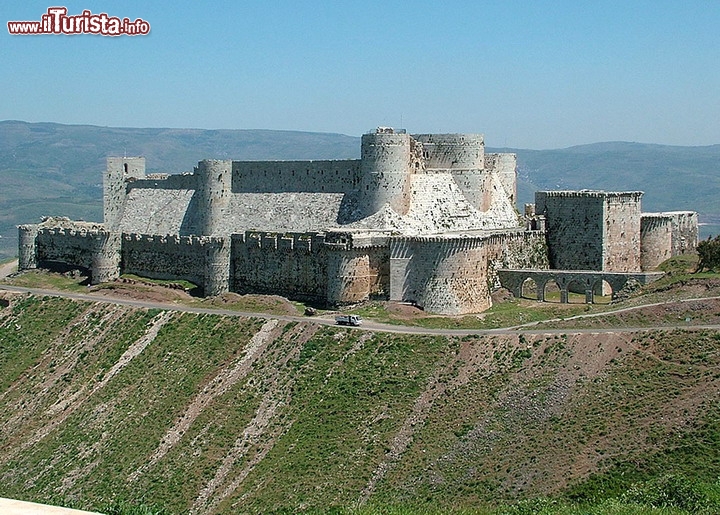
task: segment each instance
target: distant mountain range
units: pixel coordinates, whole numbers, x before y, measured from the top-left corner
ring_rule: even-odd
[[[60,215],[78,219],[99,221],[102,217],[102,179],[106,156],[141,155],[146,157],[148,171],[176,173],[190,170],[200,159],[223,158],[242,160],[339,159],[359,158],[360,138],[340,134],[267,130],[218,130],[150,128],[122,128],[13,121],[0,121],[0,260],[15,255],[17,250],[16,224],[37,222],[44,215]],[[558,150],[492,149],[488,151],[513,152],[518,155],[518,205],[533,202],[534,191],[556,189],[600,189],[613,191],[644,190],[643,211],[694,210],[699,212],[707,234],[710,229],[720,228],[720,146],[686,147],[620,142],[610,142],[578,146]]]

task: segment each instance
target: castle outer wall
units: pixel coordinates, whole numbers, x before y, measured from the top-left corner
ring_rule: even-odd
[[[698,242],[698,220],[697,213],[689,211],[677,211],[662,213],[642,213],[641,222],[642,270],[653,270],[664,261],[672,257],[694,252]]]

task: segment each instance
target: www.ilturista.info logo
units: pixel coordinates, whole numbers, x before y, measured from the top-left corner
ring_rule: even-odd
[[[146,21],[139,18],[132,21],[128,18],[109,17],[106,13],[94,14],[89,10],[84,10],[82,14],[67,16],[67,7],[50,7],[41,17],[41,21],[8,21],[7,24],[9,33],[15,35],[70,34],[92,34],[108,36],[135,35],[147,35],[150,31],[150,24]]]

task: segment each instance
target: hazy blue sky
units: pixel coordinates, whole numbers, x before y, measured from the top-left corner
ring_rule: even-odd
[[[402,126],[413,132],[484,132],[487,145],[542,149],[613,140],[685,145],[720,144],[720,1],[569,0],[565,1],[303,1],[91,1],[45,2],[26,0],[1,2],[3,29],[0,39],[0,120],[11,119],[114,126],[290,129],[359,135],[379,125]],[[70,14],[80,14],[84,9],[117,17],[142,18],[152,25],[149,36],[111,37],[88,35],[9,36],[6,21],[36,21],[53,5],[66,5]]]

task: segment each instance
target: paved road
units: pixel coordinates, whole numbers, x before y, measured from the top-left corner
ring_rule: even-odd
[[[454,336],[520,334],[556,334],[579,333],[587,334],[629,332],[676,329],[701,329],[720,330],[720,325],[698,325],[684,324],[644,327],[603,328],[583,329],[543,329],[533,328],[538,322],[517,326],[493,329],[434,329],[419,327],[384,324],[365,319],[362,326],[351,329],[379,332],[410,334]],[[29,293],[37,295],[67,298],[82,301],[110,303],[148,309],[158,309],[201,314],[211,314],[268,319],[275,319],[292,322],[311,322],[321,325],[335,326],[334,316],[307,317],[251,312],[185,306],[180,304],[143,301],[96,294],[86,294],[15,286],[0,284],[0,290],[22,293]],[[607,314],[602,313],[572,317],[572,319],[585,318]],[[646,306],[623,308],[613,312],[628,311]],[[706,299],[687,299],[679,302],[687,302]],[[656,306],[664,303],[648,304],[648,306]]]

